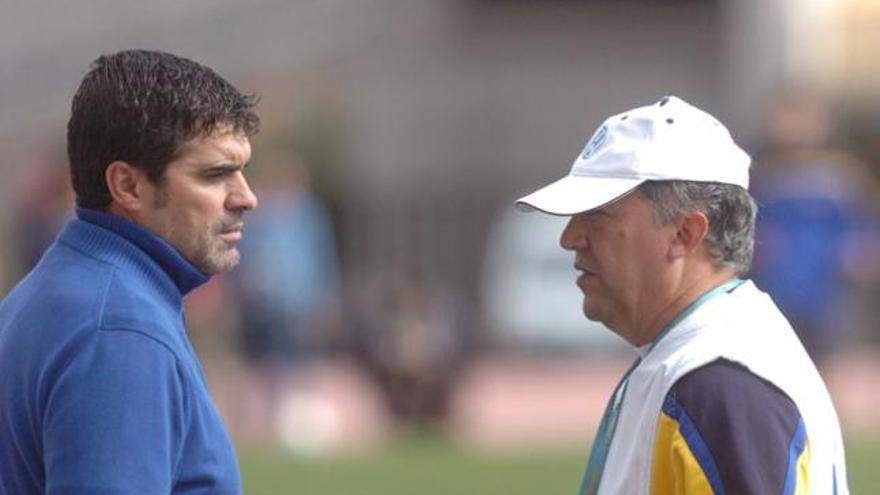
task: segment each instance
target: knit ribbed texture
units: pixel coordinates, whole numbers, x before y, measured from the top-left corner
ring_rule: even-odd
[[[136,224],[115,215],[96,210],[81,207],[76,205],[76,214],[79,219],[101,229],[87,228],[72,221],[72,235],[77,236],[90,252],[113,264],[119,263],[134,267],[157,282],[161,287],[167,284],[168,280],[159,280],[165,278],[149,265],[158,264],[176,287],[179,293],[178,299],[209,280],[209,276],[202,273],[189,262],[174,248],[162,239]],[[113,249],[119,242],[131,242],[148,256],[144,257],[133,256],[130,249]],[[116,236],[103,230],[117,234]]]
[[[183,316],[183,295],[208,280],[167,243],[135,224],[106,213],[78,208],[77,217],[68,223],[31,272],[0,302],[0,494],[94,495],[99,494],[241,495],[241,482],[234,448],[212,401],[199,362],[187,336]]]

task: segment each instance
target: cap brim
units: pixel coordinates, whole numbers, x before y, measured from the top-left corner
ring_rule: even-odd
[[[643,179],[632,179],[578,176],[569,175],[517,200],[515,204],[517,208],[523,211],[539,211],[553,215],[568,216],[595,209],[614,201],[632,190],[646,180]]]

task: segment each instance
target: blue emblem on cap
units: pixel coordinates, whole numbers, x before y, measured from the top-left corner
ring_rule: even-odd
[[[589,159],[604,143],[606,139],[608,130],[606,125],[602,125],[595,133],[585,147],[581,155],[581,159]]]

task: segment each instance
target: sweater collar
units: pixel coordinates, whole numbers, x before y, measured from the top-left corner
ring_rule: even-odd
[[[76,205],[75,209],[77,217],[81,220],[108,230],[122,237],[136,245],[150,256],[172,279],[182,295],[185,295],[197,287],[207,282],[210,277],[199,270],[188,261],[174,248],[164,240],[137,224],[113,214]]]

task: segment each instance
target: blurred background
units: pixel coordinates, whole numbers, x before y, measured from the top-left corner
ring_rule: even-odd
[[[250,179],[262,205],[248,219],[241,266],[191,294],[187,307],[191,338],[202,359],[210,386],[240,452],[246,493],[574,493],[579,482],[594,431],[612,388],[635,355],[615,335],[582,317],[571,257],[556,245],[564,220],[513,212],[514,198],[564,174],[596,126],[607,116],[674,93],[722,119],[754,159],[752,189],[761,204],[754,277],[794,322],[829,386],[845,428],[852,492],[869,493],[880,487],[880,304],[880,56],[880,4],[874,0],[358,0],[262,0],[19,2],[5,0],[0,18],[0,229],[0,285],[3,295],[32,266],[73,210],[65,154],[65,127],[71,98],[92,59],[125,48],[162,49],[202,62],[261,99],[262,132],[255,137]]]

